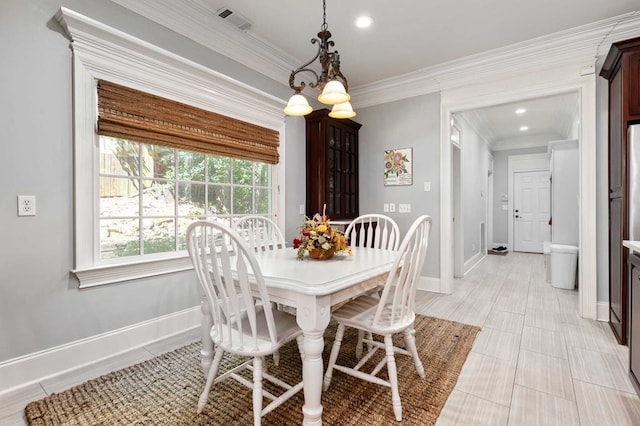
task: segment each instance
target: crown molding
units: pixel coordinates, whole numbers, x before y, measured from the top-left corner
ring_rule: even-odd
[[[606,54],[613,42],[640,36],[640,11],[625,14],[466,57],[375,82],[350,88],[353,108],[361,108],[468,85],[480,80],[499,79],[503,76],[526,72],[531,72],[567,65],[579,67],[593,65],[597,57]],[[300,61],[250,31],[244,32],[224,21],[214,22],[215,10],[203,0],[183,0],[178,4],[170,0],[111,0],[116,3],[199,43],[277,81],[285,82],[287,77]]]
[[[472,84],[478,80],[499,79],[506,75],[525,72],[530,72],[562,66],[573,65],[579,67],[594,65],[597,57],[608,52],[611,43],[640,35],[640,12],[632,12],[626,14],[496,49],[425,68],[409,73],[350,89],[354,108],[361,108]]]
[[[217,17],[215,9],[204,0],[182,0],[178,2],[171,0],[110,0],[198,43],[271,78],[276,81],[287,82],[290,74],[300,61],[274,45],[259,37],[250,31],[243,31],[231,24]]]

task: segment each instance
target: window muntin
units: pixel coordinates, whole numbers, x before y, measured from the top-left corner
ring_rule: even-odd
[[[196,219],[215,219],[230,223],[239,216],[249,214],[263,214],[272,218],[273,212],[272,166],[268,164],[213,155],[124,140],[100,135],[99,206],[99,263],[110,263],[157,255],[169,256],[186,249],[185,241],[186,227]]]

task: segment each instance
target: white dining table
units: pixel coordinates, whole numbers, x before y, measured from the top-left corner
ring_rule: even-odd
[[[256,253],[256,258],[263,274],[271,301],[296,309],[297,323],[303,331],[305,357],[303,361],[303,389],[305,402],[302,408],[304,417],[303,425],[322,425],[322,407],[321,402],[323,371],[322,353],[324,348],[324,333],[329,323],[332,307],[353,297],[364,293],[384,283],[397,253],[389,250],[353,247],[353,256],[338,254],[326,261],[314,260],[307,257],[302,261],[296,260],[297,250],[286,248]],[[203,337],[202,364],[204,371],[208,371],[214,352],[213,344],[209,336],[212,323],[208,301],[203,297],[201,305],[203,315],[202,330]]]

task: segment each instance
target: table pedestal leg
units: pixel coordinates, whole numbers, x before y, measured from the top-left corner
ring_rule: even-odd
[[[305,356],[303,363],[303,377],[305,402],[302,409],[304,416],[303,425],[322,425],[322,407],[321,402],[323,371],[322,353],[324,348],[323,334],[329,322],[330,316],[330,301],[328,296],[318,297],[301,295],[298,300],[297,313],[297,322],[303,331],[304,341],[303,345]]]

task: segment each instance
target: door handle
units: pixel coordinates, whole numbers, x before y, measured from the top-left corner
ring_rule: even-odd
[[[515,218],[519,218],[519,215],[515,215]]]
[[[517,209],[514,211],[517,213],[520,211]]]

